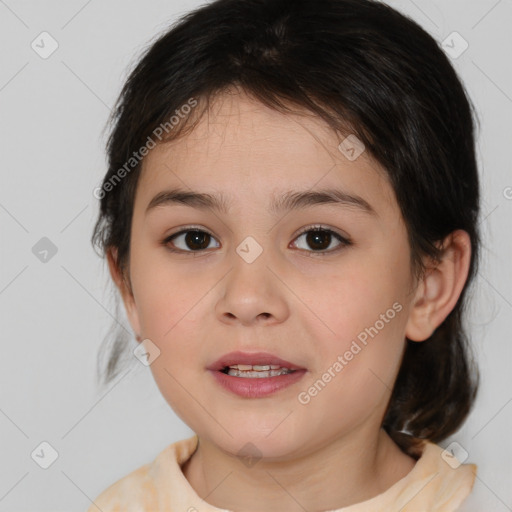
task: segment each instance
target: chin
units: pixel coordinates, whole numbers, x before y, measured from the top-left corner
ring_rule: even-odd
[[[233,455],[247,460],[248,464],[253,463],[262,458],[275,459],[286,459],[303,446],[303,441],[297,442],[290,438],[290,433],[280,426],[276,429],[276,425],[270,430],[263,432],[253,424],[251,428],[231,424],[229,431],[232,435],[232,437],[222,430],[222,434],[218,437],[211,438],[221,449]]]

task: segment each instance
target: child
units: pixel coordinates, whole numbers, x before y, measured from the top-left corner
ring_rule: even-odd
[[[463,464],[437,444],[458,430],[468,414],[476,393],[476,371],[472,368],[461,318],[469,286],[477,271],[479,194],[471,104],[457,75],[439,45],[417,24],[380,2],[366,0],[217,0],[187,15],[149,48],[126,82],[116,108],[108,147],[109,169],[97,193],[101,208],[93,240],[104,252],[140,348],[135,351],[147,363],[164,398],[196,435],[167,446],[154,460],[116,482],[97,497],[88,511],[373,511],[456,511],[471,492],[477,467]],[[119,343],[110,357],[106,378],[116,375]]]

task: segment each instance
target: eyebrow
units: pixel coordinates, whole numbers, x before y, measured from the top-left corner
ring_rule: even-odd
[[[271,214],[277,215],[285,211],[296,210],[319,205],[334,204],[347,207],[354,207],[370,215],[379,216],[374,208],[363,198],[338,189],[322,189],[311,191],[288,191],[278,197],[273,196],[271,200],[270,209]],[[181,204],[204,210],[213,210],[228,215],[231,204],[223,194],[215,195],[186,190],[177,188],[163,191],[154,196],[146,208],[146,214],[151,210],[160,206],[167,206],[175,204]]]

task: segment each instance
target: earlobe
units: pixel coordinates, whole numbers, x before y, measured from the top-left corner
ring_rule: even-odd
[[[457,230],[446,237],[442,245],[443,249],[440,262],[427,270],[418,286],[411,308],[405,334],[407,338],[413,341],[423,341],[428,339],[454,308],[462,291],[468,275],[471,255],[471,243],[469,235],[464,230]]]
[[[129,321],[135,334],[137,341],[141,341],[142,339],[140,335],[140,323],[135,301],[131,287],[122,272],[117,262],[117,256],[118,252],[116,247],[108,249],[107,254],[107,258],[110,274],[114,282],[120,293],[126,312]]]

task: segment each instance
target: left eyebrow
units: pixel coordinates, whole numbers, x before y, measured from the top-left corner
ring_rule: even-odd
[[[288,191],[278,197],[272,197],[270,205],[270,213],[277,215],[284,211],[296,210],[319,205],[334,204],[346,207],[354,207],[370,215],[379,216],[374,208],[362,197],[337,189],[322,189],[311,191]],[[185,190],[179,188],[160,192],[154,196],[146,208],[146,214],[158,206],[163,206],[175,204],[183,204],[194,208],[214,210],[228,215],[231,204],[223,194],[215,195]]]

